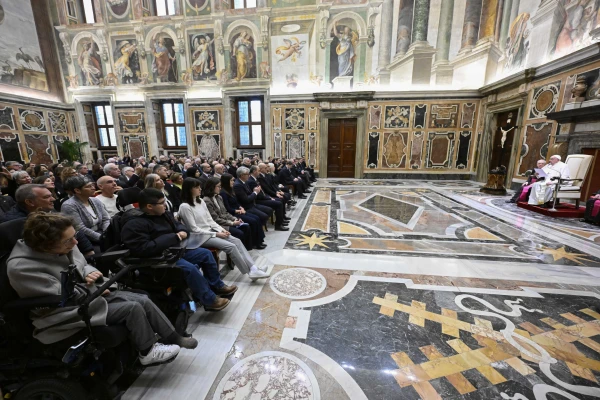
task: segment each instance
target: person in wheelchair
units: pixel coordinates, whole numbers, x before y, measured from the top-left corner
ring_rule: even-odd
[[[140,258],[160,256],[164,251],[170,248],[179,246],[189,236],[189,230],[182,224],[175,220],[173,214],[165,209],[165,197],[162,191],[152,188],[147,188],[140,192],[138,198],[139,209],[133,209],[124,213],[122,220],[121,240],[124,246],[130,250],[131,256]],[[229,305],[230,300],[219,296],[232,296],[237,290],[237,286],[228,286],[221,280],[218,267],[210,251],[200,247],[186,250],[183,257],[175,264],[183,270],[186,282],[192,293],[194,299],[202,304],[207,311],[221,311]],[[203,273],[199,272],[201,267]]]
[[[17,242],[7,261],[7,274],[11,285],[21,298],[62,295],[61,271],[66,271],[71,263],[75,265],[79,280],[90,292],[94,292],[104,279],[102,273],[88,264],[77,247],[76,233],[73,222],[69,217],[55,213],[36,212],[29,215],[24,227],[23,239]],[[124,291],[107,291],[90,303],[91,326],[124,325],[129,333],[130,340],[139,352],[139,361],[143,366],[157,365],[172,361],[179,353],[180,347],[192,349],[198,345],[196,339],[181,337],[166,317],[147,296]],[[86,297],[85,291],[76,286],[74,296],[65,306],[54,309],[44,309],[32,311],[31,316],[35,330],[33,336],[44,344],[52,344],[65,339],[87,327],[78,311],[78,306]],[[157,334],[166,342],[172,344],[161,344],[157,342]]]

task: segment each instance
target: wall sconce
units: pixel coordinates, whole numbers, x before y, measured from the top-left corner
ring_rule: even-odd
[[[375,42],[374,27],[369,25],[368,30],[367,45],[372,48],[374,46]]]
[[[319,42],[322,49],[325,49],[326,45],[326,40],[324,32],[321,32],[319,39]]]

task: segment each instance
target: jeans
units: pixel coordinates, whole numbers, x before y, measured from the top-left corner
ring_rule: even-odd
[[[189,287],[195,299],[205,305],[211,305],[216,301],[216,296],[210,287],[218,289],[226,285],[220,278],[218,267],[210,251],[203,248],[198,248],[191,250],[187,250],[182,258],[175,264],[184,270],[184,276]],[[203,274],[199,271],[202,267]]]

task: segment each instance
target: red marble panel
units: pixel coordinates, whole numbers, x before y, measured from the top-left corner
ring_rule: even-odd
[[[48,135],[43,135],[25,134],[25,139],[28,157],[31,163],[40,164],[53,164],[53,159],[51,153],[51,149],[49,143]]]

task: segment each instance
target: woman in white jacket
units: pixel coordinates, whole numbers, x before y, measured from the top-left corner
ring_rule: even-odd
[[[201,189],[201,184],[199,180],[194,178],[186,178],[183,183],[181,196],[182,202],[179,209],[179,216],[192,233],[204,234],[209,237],[201,246],[205,248],[216,248],[225,252],[230,256],[234,263],[243,274],[248,274],[249,278],[253,280],[267,278],[271,275],[256,267],[254,261],[240,240],[233,236],[225,229],[216,223],[211,216],[205,203],[200,199]]]

